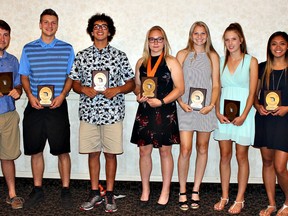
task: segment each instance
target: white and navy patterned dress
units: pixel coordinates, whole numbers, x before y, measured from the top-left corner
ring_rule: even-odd
[[[210,105],[212,90],[212,70],[210,61],[206,53],[197,53],[196,57],[195,59],[194,52],[190,52],[183,63],[183,69],[185,85],[185,92],[182,97],[182,101],[187,104],[189,95],[190,87],[199,88],[203,88],[207,89],[205,105],[206,106]],[[189,131],[210,132],[217,128],[217,120],[214,107],[207,115],[200,114],[199,111],[186,112],[177,104],[177,109],[179,125],[179,131]]]

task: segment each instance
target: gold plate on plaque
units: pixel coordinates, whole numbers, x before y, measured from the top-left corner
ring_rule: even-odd
[[[206,95],[207,89],[201,88],[196,88],[190,87],[189,97],[188,99],[188,103],[191,107],[193,110],[198,111],[202,109],[205,105]]]
[[[51,104],[54,98],[54,86],[52,85],[38,85],[38,99],[40,104],[45,107],[49,107]]]
[[[281,105],[281,91],[277,90],[278,91],[265,91],[264,94],[264,101],[265,99],[264,103],[265,109],[268,111],[272,111],[276,109],[277,107]]]
[[[108,87],[109,74],[108,71],[101,71],[97,70],[99,71],[93,71],[93,86],[95,90],[100,92],[105,91]]]
[[[157,97],[157,77],[142,77],[141,88],[141,95],[144,96],[149,97],[147,98],[152,98]]]

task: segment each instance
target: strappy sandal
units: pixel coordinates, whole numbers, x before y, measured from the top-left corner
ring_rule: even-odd
[[[284,204],[283,204],[282,208],[278,211],[276,216],[286,216],[287,214],[286,215],[287,211],[286,213],[284,212],[283,211],[288,208],[288,206]]]
[[[235,201],[234,200],[234,204],[229,208],[228,213],[233,215],[238,214],[239,214],[244,207],[244,204],[245,200],[239,202]],[[233,211],[236,206],[240,204],[241,205],[241,209],[240,207],[238,211]]]
[[[262,209],[259,214],[259,216],[269,216],[274,212],[276,212],[276,206],[268,205],[266,209]]]
[[[218,211],[222,211],[228,203],[229,202],[229,198],[223,198],[221,197],[219,202],[214,205],[214,210]]]
[[[197,209],[201,206],[199,204],[200,200],[197,200],[191,199],[192,202],[190,206],[191,206],[192,209]],[[192,191],[192,194],[196,194],[199,195],[199,192],[195,191]]]
[[[179,205],[180,210],[185,211],[187,211],[189,209],[188,200],[187,202],[187,198],[186,196],[186,201],[181,201],[183,202],[179,201],[178,205]],[[187,196],[186,192],[182,193],[179,193],[179,197],[181,196],[185,196],[183,195]]]

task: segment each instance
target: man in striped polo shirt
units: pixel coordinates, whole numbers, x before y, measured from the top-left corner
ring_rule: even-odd
[[[62,182],[61,199],[61,203],[64,208],[72,208],[71,198],[71,194],[69,189],[71,165],[70,156],[70,126],[67,106],[66,97],[71,88],[72,80],[67,76],[71,69],[74,59],[74,52],[73,47],[69,44],[55,38],[58,27],[58,15],[53,9],[46,9],[41,13],[39,26],[41,30],[41,36],[40,38],[25,45],[22,52],[19,71],[21,78],[22,84],[28,98],[29,102],[24,112],[23,129],[24,153],[31,156],[31,162],[34,185],[33,189],[23,207],[29,208],[36,206],[44,200],[44,193],[42,188],[42,184],[44,169],[44,163],[43,152],[47,139],[50,147],[50,153],[58,157],[58,163],[59,171]]]

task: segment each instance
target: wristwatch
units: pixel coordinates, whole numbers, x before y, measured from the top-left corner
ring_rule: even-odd
[[[161,103],[161,106],[165,105],[165,103],[163,99],[160,99]]]

